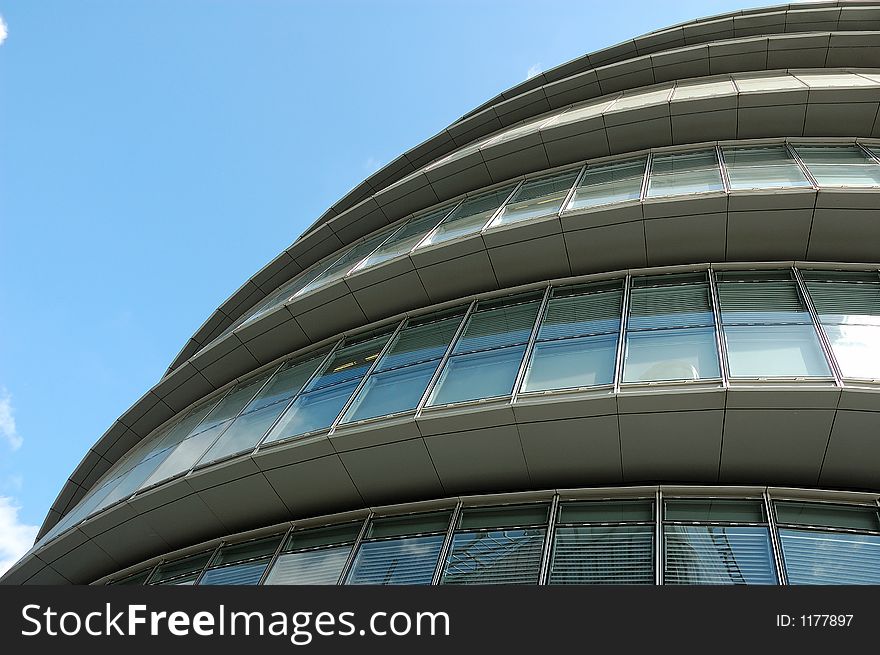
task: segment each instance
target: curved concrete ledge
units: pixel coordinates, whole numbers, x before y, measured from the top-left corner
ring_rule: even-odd
[[[30,554],[5,577],[6,583],[86,583],[145,559],[222,535],[317,515],[448,496],[538,489],[664,483],[685,484],[788,485],[876,492],[880,489],[880,473],[873,464],[880,455],[880,389],[801,385],[752,384],[728,388],[684,385],[662,385],[620,392],[557,393],[493,404],[482,403],[436,410],[416,418],[400,418],[278,445],[184,477],[111,507]]]

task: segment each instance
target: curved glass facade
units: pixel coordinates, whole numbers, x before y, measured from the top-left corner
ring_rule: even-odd
[[[635,158],[629,155],[577,165],[566,170],[529,176],[525,180],[486,192],[474,191],[458,201],[427,209],[390,228],[386,228],[321,261],[283,285],[226,329],[218,338],[282,305],[342,278],[449,241],[529,221],[623,203],[703,194],[776,189],[819,188],[880,188],[880,163],[876,148],[856,144],[778,143],[746,145],[730,145],[665,149]]]
[[[504,404],[533,395],[598,390],[614,391],[648,385],[720,385],[774,381],[828,385],[863,385],[880,380],[880,272],[782,268],[749,270],[695,270],[686,273],[648,274],[576,284],[553,285],[532,292],[489,298],[403,320],[398,325],[343,338],[333,346],[277,364],[192,407],[156,430],[115,466],[76,507],[44,537],[48,541],[88,517],[136,494],[204,467],[280,443],[370,423],[490,399]]]
[[[535,494],[506,495],[494,505],[490,496],[477,501],[437,501],[446,508],[413,514],[405,505],[352,522],[322,524],[317,519],[259,539],[226,539],[214,548],[182,557],[172,555],[140,570],[111,580],[112,584],[190,585],[321,584],[425,585],[432,584],[583,584],[680,585],[877,584],[880,561],[880,517],[875,497],[841,501],[819,491],[813,499],[805,490],[793,497],[785,491],[718,487],[695,490],[665,487]]]

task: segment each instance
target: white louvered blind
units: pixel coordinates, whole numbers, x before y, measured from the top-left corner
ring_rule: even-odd
[[[549,580],[550,584],[654,584],[653,547],[653,526],[639,526],[582,526],[557,528],[554,541],[554,548]]]
[[[534,584],[538,582],[545,529],[515,529],[461,533],[455,535],[441,580],[441,584]]]
[[[380,585],[403,584],[409,585],[430,584],[444,539],[444,535],[417,536],[368,542],[361,544],[346,583],[352,585],[369,584]]]
[[[671,525],[664,528],[664,540],[665,559],[664,584],[776,584],[776,579],[768,529],[764,527],[742,526],[687,526]]]
[[[266,585],[333,585],[337,583],[351,549],[351,545],[346,545],[313,550],[283,554],[276,561],[265,582]]]

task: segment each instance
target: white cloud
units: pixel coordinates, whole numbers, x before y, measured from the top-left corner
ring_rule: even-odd
[[[5,41],[8,34],[8,30],[7,25],[1,14],[0,17],[0,46]]]
[[[12,450],[16,450],[21,447],[23,441],[22,437],[18,434],[14,417],[11,396],[5,388],[0,387],[0,437],[4,438],[8,443]]]
[[[542,67],[540,63],[536,63],[529,67],[526,74],[526,79],[531,78],[543,72]]]
[[[0,496],[0,576],[20,559],[32,546],[38,530],[38,526],[21,523],[18,516],[19,507],[14,504],[14,499],[7,496]]]

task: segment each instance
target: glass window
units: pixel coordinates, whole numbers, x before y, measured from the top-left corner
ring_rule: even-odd
[[[843,377],[862,379],[880,379],[880,279],[876,274],[804,271],[805,282]]]
[[[632,283],[624,359],[623,383],[710,379],[720,377],[713,316],[708,280],[706,274],[689,274],[635,278]]]
[[[298,290],[295,295],[302,295],[338,279],[343,277],[387,240],[392,231],[385,230],[377,234],[369,237],[357,244],[311,281]]]
[[[338,583],[354,542],[362,526],[361,521],[342,525],[299,530],[295,530],[289,537],[266,579],[264,585],[333,585]]]
[[[431,584],[450,518],[449,511],[412,516],[381,518],[372,520],[366,539],[360,545],[346,584]]]
[[[610,284],[601,283],[596,285],[582,285],[575,288],[558,288],[553,290],[537,336],[537,341],[528,366],[522,391],[540,391],[611,384],[613,380],[620,320],[622,292],[618,283]]]
[[[284,410],[289,402],[303,387],[324,359],[326,353],[302,362],[289,362],[283,365],[253,399],[248,404],[232,424],[211,447],[199,461],[199,465],[219,460],[232,455],[253,449]]]
[[[549,584],[654,584],[654,549],[653,502],[640,500],[622,501],[604,501],[565,502],[560,505],[558,521],[554,536],[549,579]]]
[[[493,221],[490,227],[510,224],[556,214],[560,209],[577,177],[579,170],[573,170],[565,173],[542,177],[526,181],[516,192]]]
[[[761,501],[716,499],[712,500],[670,500],[665,503],[664,529],[664,584],[776,584],[777,580],[770,539]],[[735,525],[745,523],[763,525]]]
[[[567,211],[639,199],[646,168],[646,157],[637,159],[612,163],[588,166],[566,208]]]
[[[213,551],[208,551],[169,562],[164,562],[158,566],[150,578],[149,584],[182,584],[191,585],[202,571],[210,558]]]
[[[512,391],[525,350],[525,345],[533,329],[540,303],[535,293],[508,299],[481,302],[470,317],[430,395],[427,405],[439,405],[509,395]]]
[[[264,443],[268,443],[324,429],[329,428],[378,356],[390,335],[386,334],[378,337],[368,339],[338,349],[323,366],[320,373],[315,376],[287,409],[269,433]]]
[[[423,247],[437,244],[478,232],[484,227],[502,204],[510,195],[515,186],[511,185],[489,192],[465,199],[453,212],[446,217],[443,221],[418,247]]]
[[[811,527],[822,527],[880,532],[880,520],[877,507],[868,507],[819,503],[785,501],[774,503],[779,524],[801,525]]]
[[[807,187],[812,186],[798,164],[789,153],[784,145],[745,148],[741,147],[727,147],[723,149],[724,163],[732,190],[794,187]]]
[[[347,411],[343,422],[352,422],[412,410],[416,408],[462,320],[463,311],[458,309],[445,318],[435,316],[415,321],[400,331]]]
[[[212,560],[211,567],[204,574],[199,582],[199,586],[212,585],[256,585],[261,578],[271,558],[276,551],[281,539],[281,534],[276,536],[222,547]]]
[[[648,185],[647,197],[661,197],[724,190],[715,149],[700,150],[653,155]]]
[[[857,146],[797,146],[796,151],[820,186],[868,187],[880,185],[880,167]]]
[[[409,253],[419,242],[442,221],[456,205],[452,204],[443,207],[413,218],[401,227],[357,267],[358,270],[378,265]]]

